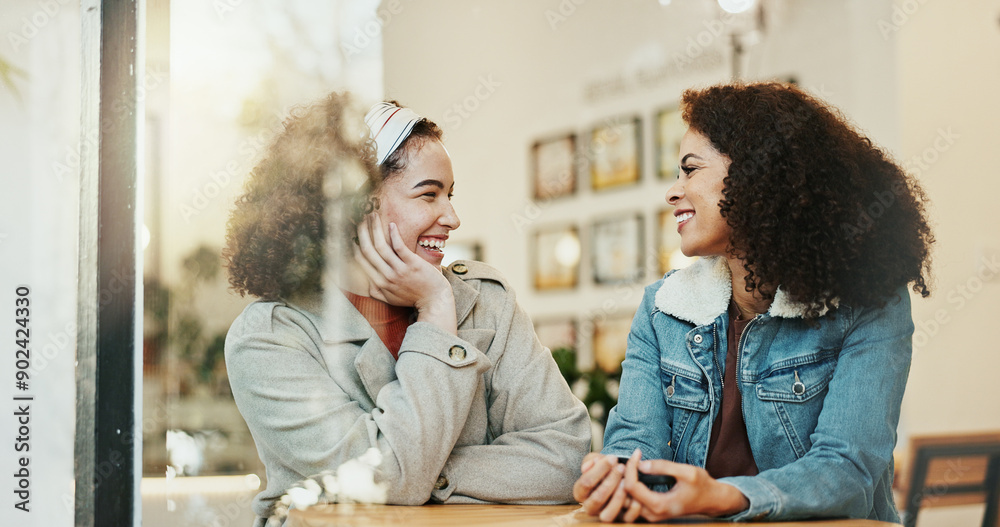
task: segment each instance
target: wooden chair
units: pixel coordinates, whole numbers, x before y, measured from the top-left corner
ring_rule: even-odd
[[[982,503],[986,504],[982,527],[997,527],[998,515],[1000,508],[1000,432],[983,433],[916,436],[911,439],[908,465],[897,473],[900,495],[905,497],[899,508],[904,511],[904,527],[915,527],[920,508]]]

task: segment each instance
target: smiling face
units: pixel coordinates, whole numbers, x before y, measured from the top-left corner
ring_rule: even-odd
[[[385,181],[378,194],[381,205],[379,213],[387,240],[389,223],[394,222],[406,247],[425,260],[436,266],[440,266],[443,256],[443,248],[451,230],[457,229],[461,223],[450,201],[454,186],[454,177],[450,157],[441,142],[435,139],[427,139],[409,146],[407,167]]]
[[[728,173],[730,159],[716,150],[707,137],[689,128],[682,140],[679,155],[681,168],[678,179],[667,192],[667,202],[675,207],[678,231],[681,237],[681,250],[685,256],[725,256],[730,242],[731,228],[721,215],[719,202],[723,199],[724,179]]]

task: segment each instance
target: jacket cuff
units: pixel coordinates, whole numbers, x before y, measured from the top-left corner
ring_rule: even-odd
[[[430,499],[431,502],[438,503],[445,503],[455,491],[456,484],[449,479],[447,475],[450,471],[451,462],[449,458],[434,484]]]
[[[400,348],[399,354],[401,359],[404,353],[415,352],[432,357],[446,364],[457,368],[476,363],[481,355],[486,365],[481,369],[486,370],[489,366],[489,360],[470,343],[428,322],[415,322],[408,328]]]
[[[717,518],[721,520],[738,522],[767,520],[773,517],[778,511],[780,505],[776,489],[759,477],[741,476],[722,478],[717,481],[736,487],[748,500],[750,504],[747,509],[733,515]]]

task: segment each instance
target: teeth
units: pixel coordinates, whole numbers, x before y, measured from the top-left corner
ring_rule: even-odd
[[[445,246],[445,242],[443,240],[433,239],[426,239],[418,241],[418,245],[424,246],[430,248],[441,249]]]
[[[686,212],[676,216],[676,220],[679,224],[680,223],[689,219],[694,216],[694,213],[690,212]]]

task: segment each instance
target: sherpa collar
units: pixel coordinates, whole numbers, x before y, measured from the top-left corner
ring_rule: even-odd
[[[655,306],[666,314],[699,325],[707,325],[727,311],[732,294],[731,273],[726,260],[722,257],[708,257],[700,259],[688,267],[676,271],[666,276],[655,296]],[[793,301],[779,286],[768,312],[771,317],[802,318],[809,305]],[[820,317],[827,312],[824,306],[820,311]]]

